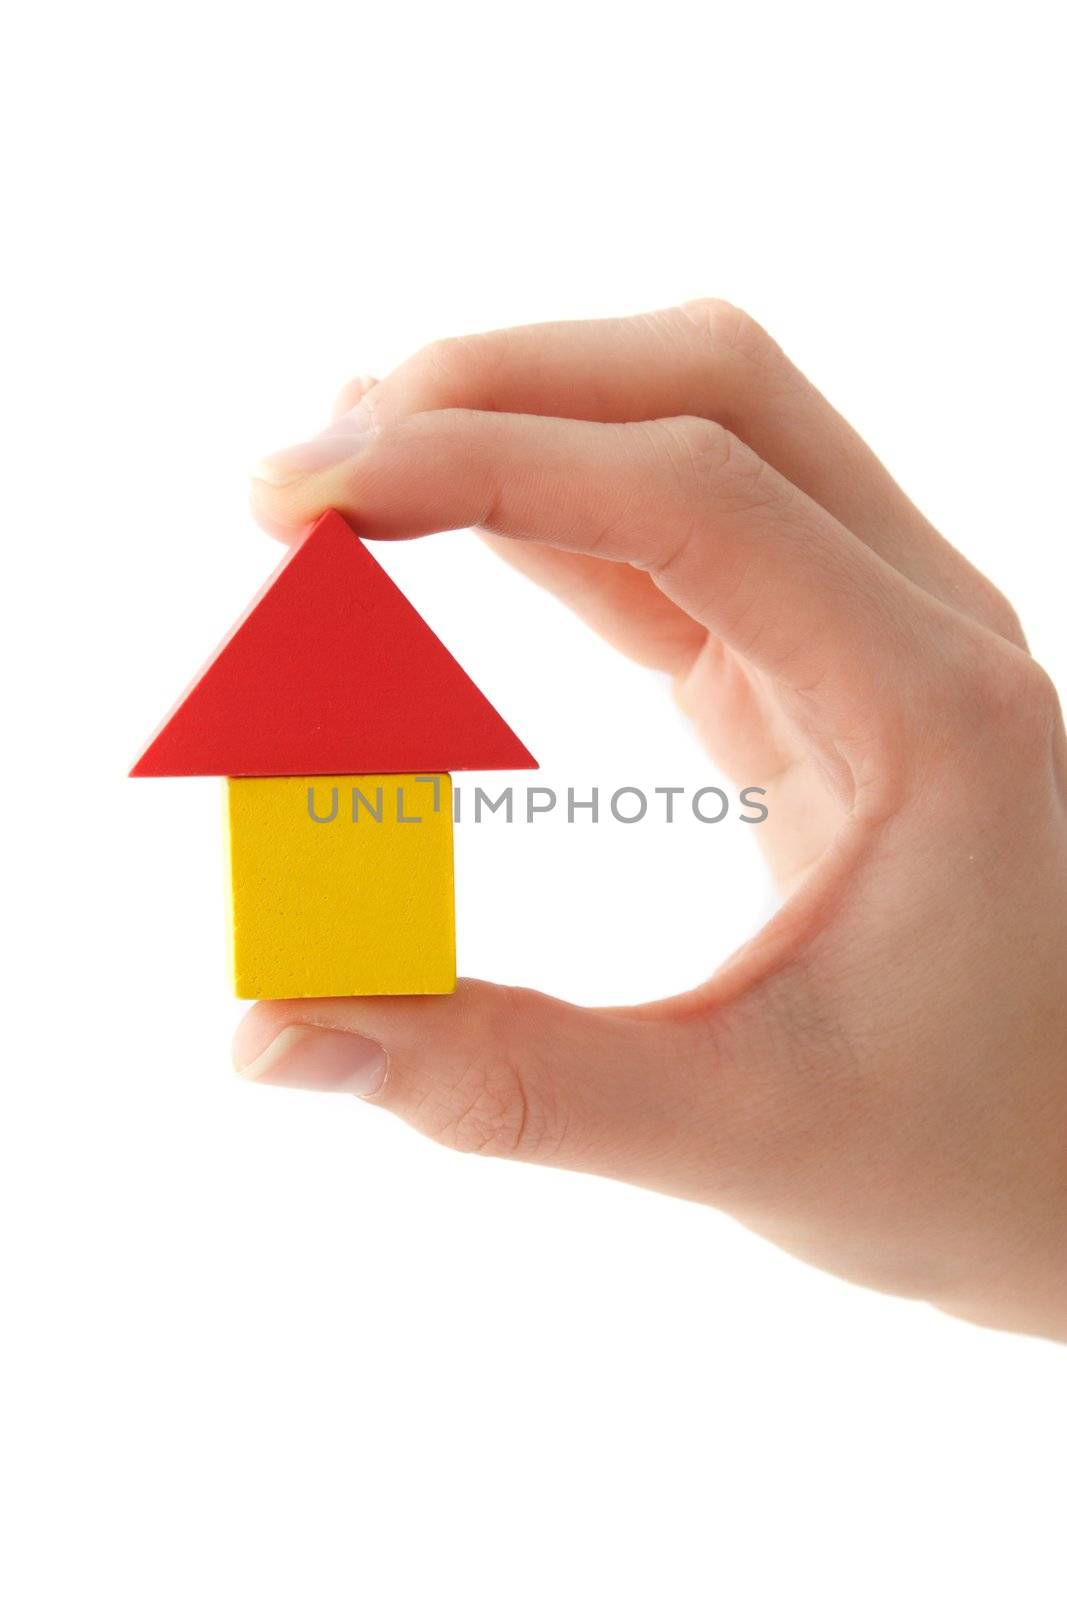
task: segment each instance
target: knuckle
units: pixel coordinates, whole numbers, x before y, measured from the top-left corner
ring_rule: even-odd
[[[511,1054],[507,1010],[498,1016],[486,1018],[477,1040],[467,1039],[463,1067],[446,1087],[436,1089],[431,1102],[423,1106],[420,1121],[436,1141],[458,1152],[525,1160],[550,1160],[560,1149],[567,1129],[551,1087],[551,1073],[535,1059],[528,1059],[528,1043],[521,1063]]]
[[[352,409],[364,398],[369,388],[373,386],[372,382],[364,377],[357,376],[347,381],[338,392],[335,398],[333,409],[335,417],[340,415]]]
[[[1010,648],[1005,654],[1010,656],[1010,668],[1001,667],[1000,672],[1003,682],[999,702],[1003,707],[1003,714],[1012,721],[1020,717],[1026,730],[1048,731],[1060,721],[1060,703],[1055,685],[1046,670],[1028,654],[1015,648]]]
[[[978,613],[986,625],[1013,645],[1024,651],[1027,647],[1025,635],[1017,612],[1012,604],[995,585],[983,577],[980,581],[980,591],[978,601]]]
[[[662,443],[667,464],[675,474],[688,482],[695,477],[703,483],[710,477],[716,477],[728,468],[736,441],[720,423],[697,416],[679,416],[651,425],[651,429]]]
[[[510,1157],[518,1156],[527,1147],[530,1111],[522,1079],[503,1062],[489,1063],[472,1062],[450,1091],[435,1136],[442,1143],[460,1152]]]
[[[965,652],[943,661],[934,679],[927,679],[921,737],[913,723],[908,744],[910,769],[929,816],[957,836],[965,818],[974,818],[976,785],[990,807],[1021,805],[1023,797],[1053,796],[1059,792],[1059,770],[1063,740],[1063,719],[1056,688],[1047,672],[1025,652],[976,624],[968,632]]]
[[[1024,650],[983,630],[957,682],[957,702],[963,718],[979,738],[984,732],[994,737],[1001,751],[1013,751],[1013,759],[1048,747],[1047,742],[1060,723],[1061,713],[1057,690],[1049,674]]]
[[[670,581],[673,575],[707,539],[708,514],[714,511],[727,520],[755,518],[769,511],[772,518],[786,515],[792,491],[759,456],[721,424],[700,417],[682,416],[647,425],[653,431],[653,450],[658,451],[672,497],[678,503],[680,535],[662,545],[650,559],[633,563],[649,571],[657,582]],[[721,541],[717,550],[719,596],[744,584],[742,544],[736,542],[736,559],[730,558],[728,542]]]
[[[781,349],[762,326],[747,312],[727,301],[715,298],[701,298],[685,303],[679,307],[680,314],[706,345],[713,358],[723,363],[736,356],[758,368],[772,370],[781,365],[784,359]]]
[[[468,335],[442,338],[425,346],[411,359],[409,373],[417,396],[438,405],[447,405],[451,397],[464,394],[485,370],[487,359],[487,335]]]
[[[660,424],[667,446],[667,460],[675,478],[686,489],[695,489],[703,496],[713,496],[716,503],[725,509],[748,512],[784,501],[783,484],[763,460],[722,424],[699,417],[686,416],[670,419]]]

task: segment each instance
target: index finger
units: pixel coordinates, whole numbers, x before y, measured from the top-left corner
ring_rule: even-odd
[[[695,417],[622,425],[450,409],[427,412],[350,439],[348,453],[310,473],[278,470],[255,491],[262,505],[283,508],[292,524],[310,521],[331,505],[348,514],[360,534],[396,539],[478,524],[519,543],[529,541],[643,569],[677,606],[792,693],[803,722],[816,706],[823,733],[868,752],[910,699],[908,687],[926,667],[914,648],[923,624],[942,635],[944,608],[923,594],[722,428]]]
[[[718,300],[702,300],[629,318],[547,323],[443,340],[427,346],[385,378],[365,397],[364,406],[380,426],[423,411],[450,408],[509,412],[607,422],[630,422],[691,415],[721,424],[890,563],[937,596],[958,604],[965,561],[922,516],[872,451],[759,324],[738,308]]]

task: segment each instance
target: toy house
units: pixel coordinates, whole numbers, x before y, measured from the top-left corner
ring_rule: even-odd
[[[451,771],[534,768],[534,759],[338,513],[327,512],[292,549],[139,757],[131,776],[223,775],[226,785],[235,992],[245,998],[450,992],[455,985]]]

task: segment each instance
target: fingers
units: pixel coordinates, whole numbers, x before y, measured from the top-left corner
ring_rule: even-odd
[[[336,397],[332,409],[332,417],[335,421],[354,408],[379,381],[373,375],[360,375],[348,382]]]
[[[281,482],[265,486],[264,494],[287,503],[295,520],[307,522],[331,504],[350,515],[359,530],[373,537],[400,537],[478,524],[516,541],[525,540],[647,570],[658,588],[690,618],[802,697],[815,696],[839,737],[869,740],[887,709],[899,703],[886,682],[899,686],[913,676],[916,591],[831,518],[723,429],[696,418],[617,425],[509,415],[442,411],[417,415],[378,434],[350,431],[336,435],[337,458],[310,475],[288,475],[282,458],[276,458]]]
[[[418,353],[377,386],[367,404],[380,426],[426,410],[454,408],[559,416],[585,420],[632,421],[690,415],[718,422],[904,574],[936,596],[988,622],[1013,624],[999,596],[922,516],[865,443],[750,316],[721,301],[705,300],[633,318],[537,325],[442,341]]]
[[[401,1116],[423,1133],[455,1149],[570,1167],[678,1191],[703,1137],[702,1163],[713,1164],[715,1145],[704,1126],[716,1116],[715,1049],[704,1022],[645,1020],[638,1014],[610,1014],[571,1006],[533,992],[462,980],[454,995],[411,999],[326,999],[260,1003],[245,1016],[234,1042],[235,1064],[244,1077],[264,1083],[358,1094]]]
[[[520,546],[482,531],[486,541],[503,557],[573,609],[610,642],[642,664],[677,675],[688,669],[706,640],[706,632],[657,589],[646,573],[622,566],[612,566],[593,557],[527,543]],[[253,480],[252,505],[259,524],[269,533],[287,544],[309,517],[318,514],[307,507],[323,503],[321,482],[299,487],[299,477],[332,471],[363,440],[364,415],[350,407],[342,409],[318,440],[271,458],[268,469],[274,475],[295,457],[299,467],[291,485]]]

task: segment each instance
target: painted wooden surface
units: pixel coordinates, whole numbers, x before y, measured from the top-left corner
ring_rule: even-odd
[[[331,510],[293,547],[132,767],[134,776],[283,776],[312,773],[482,770],[535,767],[534,758],[338,513]]]
[[[227,781],[234,984],[237,996],[250,999],[337,995],[447,993],[455,988],[452,790],[449,775],[394,774],[385,776],[340,776],[232,778]]]

